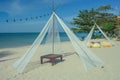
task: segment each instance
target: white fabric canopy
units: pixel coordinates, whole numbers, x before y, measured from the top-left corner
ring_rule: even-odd
[[[56,15],[57,18],[63,28],[67,34],[72,44],[80,58],[81,58],[82,62],[83,63],[86,70],[86,71],[98,66],[103,64],[103,62],[96,56],[84,45],[82,41],[80,41],[78,37],[68,28],[60,18]]]
[[[118,45],[107,37],[107,36],[96,23],[95,24],[100,31],[109,42],[114,46]]]
[[[84,41],[85,43],[89,43],[91,39],[93,32],[93,31],[95,27],[95,25],[94,25],[87,37],[86,37]]]
[[[60,54],[62,51],[60,42],[61,42],[59,33],[59,29],[57,23],[57,21],[54,15],[53,18],[51,22],[51,26],[50,24],[48,31],[46,35],[44,46],[45,52],[44,54],[49,54],[47,53],[52,54],[56,53],[54,54]]]
[[[90,51],[89,48],[87,48],[83,42],[78,39],[80,38],[76,37],[76,36],[65,24],[55,13],[54,11],[53,13],[45,26],[41,32],[38,36],[34,43],[33,44],[28,50],[19,60],[15,62],[14,66],[20,74],[21,73],[22,73],[24,69],[26,66],[37,49],[38,47],[41,43],[43,39],[44,38],[47,31],[51,33],[52,34],[54,35],[52,35],[51,35],[48,33],[50,35],[46,36],[49,37],[50,39],[50,40],[46,42],[51,42],[51,41],[53,37],[57,39],[53,39],[57,41],[56,42],[60,40],[59,36],[58,31],[54,33],[57,33],[57,35],[53,34],[53,32],[51,32],[53,28],[55,29],[56,28],[52,27],[51,26],[53,22],[54,17],[56,17],[58,21],[64,30],[67,34],[74,48],[81,59],[82,62],[86,70],[89,70],[95,67],[102,65],[103,63],[98,57],[93,54],[94,53]],[[49,36],[53,36],[52,37],[51,39]]]
[[[94,30],[96,26],[101,33],[102,33],[105,38],[106,39],[114,46],[118,45],[107,37],[107,36],[102,30],[96,23],[97,22],[93,22],[95,23],[93,27],[87,37],[85,38],[84,43],[89,43],[94,31]]]
[[[37,49],[38,47],[41,43],[48,29],[53,18],[53,14],[48,21],[43,29],[36,39],[32,45],[21,58],[17,61],[15,63],[13,66],[16,68],[19,73],[22,73],[24,69],[30,60],[33,55]]]

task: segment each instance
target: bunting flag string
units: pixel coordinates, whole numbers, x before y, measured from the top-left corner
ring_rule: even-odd
[[[20,22],[25,21],[23,22],[27,21],[31,21],[38,20],[42,18],[44,18],[50,15],[52,13],[48,13],[43,15],[31,17],[22,18],[18,18],[8,19],[0,20],[0,22],[4,22],[8,23],[13,22]]]

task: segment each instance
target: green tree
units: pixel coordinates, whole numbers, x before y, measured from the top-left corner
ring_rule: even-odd
[[[76,26],[77,27],[71,28],[71,29],[76,32],[89,32],[91,28],[93,25],[92,19],[93,20],[94,19],[97,12],[92,8],[92,9],[88,11],[89,10],[83,10],[79,11],[79,13],[77,17],[75,18],[73,18],[73,20],[72,24]]]
[[[110,13],[108,12],[112,9],[110,5],[104,5],[106,6],[101,6],[96,9],[93,8],[89,10],[80,10],[78,15],[75,19],[74,17],[73,20],[72,24],[76,26],[70,29],[74,30],[72,31],[79,32],[89,32],[92,27],[94,24],[92,20],[95,20],[98,25],[100,25],[104,32],[114,34],[115,33],[116,25],[117,21],[116,23],[116,15],[112,14],[114,13]]]
[[[120,40],[120,19],[117,19],[116,28],[115,27],[115,32],[118,37],[118,40]]]
[[[112,9],[110,5],[104,5],[106,6],[101,6],[96,9],[97,11],[102,12],[106,12],[108,10]]]

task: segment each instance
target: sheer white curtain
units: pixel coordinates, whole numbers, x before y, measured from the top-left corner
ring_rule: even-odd
[[[94,20],[95,25],[94,23],[94,25],[87,37],[85,38],[84,43],[89,43],[91,38],[93,34],[93,32],[94,30],[96,26],[101,33],[102,33],[105,38],[106,39],[114,46],[118,45],[107,37],[107,36],[96,23]]]
[[[114,46],[118,45],[117,44],[108,38],[106,34],[102,31],[100,27],[95,23],[95,24],[99,30],[108,41]]]
[[[41,43],[48,29],[50,24],[52,23],[53,15],[52,15],[46,24],[41,32],[36,39],[32,45],[20,59],[13,64],[14,68],[15,67],[19,73],[22,73],[24,69],[28,63],[35,52]]]
[[[95,27],[95,25],[94,25],[87,37],[86,37],[84,41],[85,43],[89,43],[93,34],[94,29]]]
[[[57,54],[60,54],[62,52],[61,47],[61,42],[59,33],[59,29],[57,23],[57,21],[54,14],[53,13],[53,18],[51,22],[52,22],[50,26],[49,27],[48,31],[45,42],[44,46],[45,50],[45,53],[48,54],[55,54],[53,53]]]
[[[67,34],[70,39],[71,42],[77,53],[81,59],[83,64],[84,64],[84,66],[86,70],[86,71],[98,66],[102,66],[103,65],[103,61],[101,60],[96,56],[85,46],[83,42],[78,39],[80,38],[77,38],[73,32],[69,29],[59,17],[54,13],[56,16],[61,25]]]

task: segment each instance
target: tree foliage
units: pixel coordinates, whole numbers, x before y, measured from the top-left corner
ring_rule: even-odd
[[[93,26],[93,24],[92,20],[94,20],[95,16],[96,13],[94,9],[92,8],[90,11],[86,10],[79,11],[79,13],[77,17],[75,18],[73,18],[73,20],[72,24],[76,26],[78,28],[72,28],[72,30],[80,29],[78,30],[81,30],[77,32],[83,31],[88,32],[90,32],[88,31],[92,28],[89,26]]]
[[[94,24],[93,21],[94,20],[95,20],[97,24],[101,27],[104,32],[111,34],[116,34],[116,30],[118,27],[117,28],[118,22],[118,21],[115,14],[111,13],[110,14],[110,10],[112,10],[112,7],[109,5],[104,5],[106,6],[101,6],[96,9],[93,8],[89,10],[80,10],[77,17],[73,18],[73,22],[71,23],[76,27],[71,28],[73,31],[78,32],[89,32]]]

